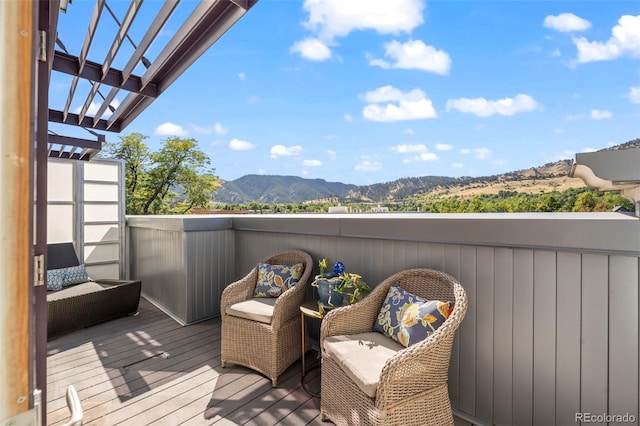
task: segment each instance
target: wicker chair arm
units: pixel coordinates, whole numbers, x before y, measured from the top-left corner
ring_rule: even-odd
[[[358,302],[354,304],[334,309],[327,313],[323,319],[321,327],[320,338],[320,346],[322,349],[324,339],[331,336],[355,334],[369,332],[373,330],[373,326],[387,293],[387,289],[376,287],[370,294]]]
[[[306,287],[303,282],[298,282],[294,287],[279,296],[274,306],[272,321],[272,325],[276,328],[283,324],[293,317],[300,314],[300,307],[304,301],[306,289]]]
[[[381,373],[376,395],[375,403],[378,409],[386,410],[400,406],[405,402],[422,393],[428,392],[446,383],[447,379],[451,353],[455,333],[464,318],[467,308],[466,292],[457,283],[454,290],[456,297],[456,307],[448,318],[433,334],[423,341],[401,351],[387,361]]]
[[[243,278],[235,282],[230,284],[226,287],[224,289],[221,296],[220,307],[221,315],[226,315],[226,307],[228,306],[248,299],[252,296],[257,278],[257,267],[255,267]]]

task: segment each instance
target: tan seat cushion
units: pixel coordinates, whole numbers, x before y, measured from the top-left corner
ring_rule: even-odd
[[[266,298],[262,297],[260,298],[253,298],[231,305],[226,308],[226,313],[230,315],[260,322],[270,324],[273,316],[274,306],[278,298]]]
[[[387,337],[377,332],[328,337],[324,341],[324,349],[340,366],[344,371],[364,393],[373,398],[375,397],[380,375],[387,360],[401,350],[405,349],[402,345]]]

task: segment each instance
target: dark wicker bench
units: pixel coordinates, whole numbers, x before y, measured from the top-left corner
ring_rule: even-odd
[[[66,287],[61,290],[47,292],[48,318],[48,338],[50,339],[66,333],[137,312],[141,290],[141,281],[99,279],[98,280],[82,283]],[[48,244],[48,257],[47,261],[48,269],[57,269],[80,265],[72,243]]]

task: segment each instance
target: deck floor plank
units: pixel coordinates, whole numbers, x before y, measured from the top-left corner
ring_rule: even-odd
[[[319,415],[319,403],[300,387],[300,362],[296,363],[282,375],[277,388],[272,388],[269,379],[247,368],[231,365],[223,369],[220,365],[220,320],[216,319],[183,327],[146,300],[141,298],[139,315],[122,318],[60,336],[48,343],[48,366],[47,425],[57,425],[66,422],[69,416],[65,396],[67,385],[74,384],[83,403],[84,425],[114,425],[123,424],[171,426],[181,424],[201,425],[250,424],[269,424],[306,425]]]
[[[67,386],[73,384],[79,392],[84,412],[84,424],[97,426],[136,425],[174,426],[179,425],[245,425],[249,426],[266,425],[298,426],[331,424],[321,422],[319,414],[320,400],[311,396],[300,386],[300,361],[295,363],[280,376],[278,388],[271,388],[271,380],[245,367],[230,365],[226,368],[220,366],[220,319],[214,319],[183,327],[146,300],[141,299],[139,316],[125,317],[58,337],[48,343],[47,425],[61,425],[69,419],[65,396]],[[312,389],[319,389],[319,368],[308,372],[307,382]],[[309,366],[314,359],[311,352],[307,357]]]

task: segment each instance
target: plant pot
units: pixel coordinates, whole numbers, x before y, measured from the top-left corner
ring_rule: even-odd
[[[342,306],[344,303],[344,298],[343,294],[338,292],[334,290],[334,286],[338,285],[340,279],[334,278],[326,279],[328,278],[316,277],[315,284],[318,290],[318,295],[321,303],[326,306]]]

